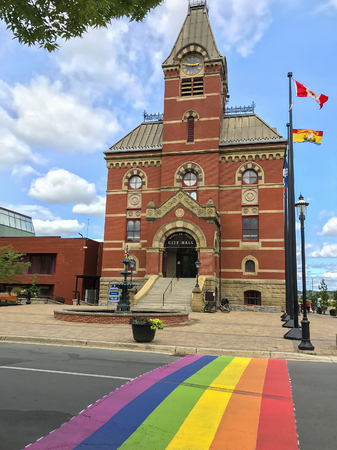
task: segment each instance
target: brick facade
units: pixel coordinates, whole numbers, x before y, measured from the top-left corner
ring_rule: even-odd
[[[254,114],[227,116],[223,114],[225,102],[228,92],[226,59],[219,54],[210,31],[207,48],[193,30],[193,17],[200,17],[206,30],[210,28],[205,5],[189,6],[189,12],[177,41],[169,57],[163,64],[165,83],[163,120],[143,124],[105,152],[108,171],[107,200],[100,300],[106,300],[110,283],[119,279],[125,249],[128,244],[130,254],[137,262],[135,276],[142,286],[148,275],[168,276],[168,267],[174,259],[166,242],[175,233],[194,238],[196,257],[201,261],[200,275],[205,277],[203,291],[212,290],[229,299],[232,304],[243,305],[246,291],[260,292],[262,306],[284,307],[285,294],[283,202],[283,168],[286,140]],[[203,95],[182,95],[184,82],[203,82]],[[140,221],[140,239],[127,240],[128,221]],[[246,217],[251,228],[257,223],[257,238],[247,239],[242,227]],[[195,174],[196,185],[186,186],[184,177],[189,173]],[[194,67],[202,60],[202,70],[195,76],[186,76]],[[198,62],[187,65],[184,72],[184,58],[190,54]],[[130,184],[134,176],[141,180],[141,186],[134,190]],[[250,172],[256,175],[256,181],[246,183],[244,177]],[[253,264],[254,270],[247,270],[246,262]],[[188,129],[190,117],[193,129]]]

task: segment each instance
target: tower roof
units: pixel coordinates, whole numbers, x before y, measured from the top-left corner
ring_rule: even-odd
[[[162,66],[165,67],[174,65],[178,63],[181,55],[185,48],[194,45],[198,46],[202,48],[202,52],[206,52],[205,60],[208,61],[223,59],[217,47],[209,20],[206,1],[200,0],[190,0],[189,5],[188,13],[177,39],[168,58],[164,62]],[[180,53],[180,57],[176,58]]]

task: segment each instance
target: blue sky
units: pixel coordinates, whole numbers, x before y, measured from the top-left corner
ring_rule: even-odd
[[[20,45],[0,21],[0,178],[1,206],[32,216],[37,235],[58,235],[72,238],[80,233],[93,239],[103,240],[105,196],[107,171],[102,153],[142,121],[142,111],[162,112],[164,85],[161,64],[170,52],[187,12],[187,0],[165,0],[161,6],[152,11],[142,23],[130,23],[126,20],[115,21],[106,29],[89,31],[83,38],[60,43],[60,49],[52,54],[39,48]],[[294,79],[318,93],[330,96],[322,111],[314,100],[294,97],[293,112],[293,128],[309,128],[324,132],[321,146],[310,144],[295,144],[295,198],[301,193],[309,203],[306,225],[307,263],[307,287],[316,289],[323,275],[329,289],[337,289],[337,230],[336,173],[337,159],[334,141],[336,98],[337,0],[208,0],[210,19],[219,50],[227,57],[230,99],[229,107],[256,103],[256,113],[285,137],[288,118],[288,72],[293,72]]]

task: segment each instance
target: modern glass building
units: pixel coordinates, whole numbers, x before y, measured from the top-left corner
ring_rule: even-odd
[[[31,217],[0,207],[0,237],[35,237],[35,232]]]

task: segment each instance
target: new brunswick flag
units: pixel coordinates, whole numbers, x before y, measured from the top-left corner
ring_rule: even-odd
[[[320,146],[323,135],[323,131],[316,131],[308,129],[293,129],[293,142],[309,142],[314,143]]]

